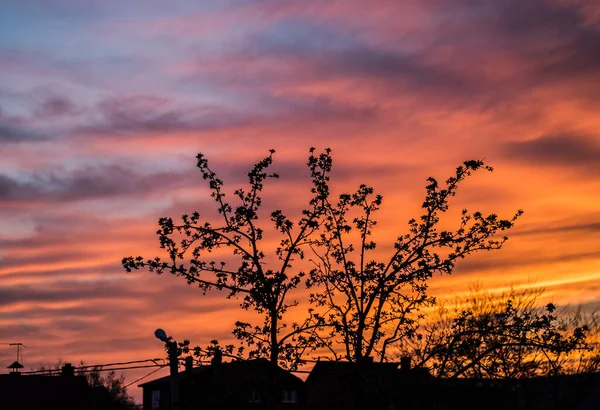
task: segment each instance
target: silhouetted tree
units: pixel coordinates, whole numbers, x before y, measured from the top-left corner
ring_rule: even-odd
[[[125,384],[125,379],[123,374],[119,375],[113,370],[108,371],[104,376],[102,373],[102,369],[98,367],[91,369],[91,372],[84,373],[90,386],[94,388],[97,387],[103,387],[107,390],[112,403],[111,408],[122,410],[127,410],[136,408],[136,404],[132,397],[128,393]]]
[[[220,223],[204,220],[199,212],[183,215],[179,224],[169,217],[160,218],[158,234],[161,247],[168,251],[168,259],[157,258],[145,260],[142,256],[124,258],[122,264],[128,272],[145,267],[158,274],[166,272],[185,278],[189,284],[197,284],[204,293],[214,289],[228,292],[228,297],[240,297],[242,309],[252,309],[264,317],[261,325],[255,325],[245,322],[236,322],[234,334],[249,350],[248,357],[268,357],[271,362],[293,369],[298,365],[303,353],[317,347],[319,342],[306,331],[319,326],[318,315],[307,315],[306,321],[289,324],[283,322],[283,314],[299,303],[289,297],[289,292],[301,284],[306,272],[293,266],[295,260],[304,258],[303,248],[307,247],[318,228],[326,211],[325,202],[329,194],[327,183],[331,166],[330,149],[316,156],[312,148],[307,163],[312,180],[312,196],[298,221],[294,222],[280,210],[270,212],[270,225],[283,236],[276,249],[269,249],[263,242],[264,226],[260,225],[262,201],[261,194],[266,180],[279,177],[274,173],[268,173],[267,169],[272,163],[273,150],[248,173],[249,189],[240,188],[233,192],[237,204],[230,204],[223,189],[223,183],[210,168],[203,154],[197,155],[197,165],[208,185],[220,216]],[[211,252],[224,248],[236,259],[233,263],[213,259]],[[196,353],[214,351],[216,342],[207,349],[196,348]],[[232,353],[232,345],[224,349],[226,353]],[[275,258],[266,258],[274,253]]]
[[[465,298],[456,299],[454,308],[439,307],[434,321],[422,327],[416,338],[404,341],[403,354],[413,355],[417,364],[428,368],[436,377],[525,378],[543,375],[555,375],[567,371],[567,367],[573,369],[572,365],[565,366],[571,353],[587,351],[589,347],[586,339],[588,332],[588,326],[564,326],[553,303],[540,307],[537,300],[544,290],[538,289],[513,290],[497,295],[475,289]]]
[[[317,257],[308,279],[308,286],[317,288],[311,295],[312,303],[327,310],[323,315],[328,329],[322,336],[334,355],[338,355],[335,343],[342,343],[344,359],[360,362],[364,358],[377,355],[381,361],[386,360],[388,346],[414,334],[416,324],[420,317],[419,309],[434,302],[427,292],[427,283],[434,273],[452,274],[456,261],[479,251],[499,250],[508,237],[497,237],[498,232],[509,230],[523,211],[519,211],[510,219],[500,219],[495,214],[485,215],[479,212],[469,213],[466,209],[462,211],[458,227],[455,231],[442,230],[438,227],[441,215],[448,210],[449,199],[455,195],[460,184],[476,170],[493,170],[481,161],[467,161],[456,169],[456,174],[447,179],[443,188],[435,178],[429,178],[421,217],[408,221],[408,233],[397,238],[390,256],[384,259],[371,259],[377,243],[372,240],[372,231],[376,224],[375,214],[382,204],[382,195],[374,195],[374,189],[363,184],[353,194],[343,193],[335,204],[325,197],[325,222],[318,242],[311,245]]]
[[[102,375],[102,367],[96,367],[83,371],[80,369],[86,365],[84,361],[80,361],[79,366],[82,367],[75,369],[75,374],[81,376],[85,376],[88,384],[91,388],[99,390],[104,389],[108,395],[109,403],[104,402],[108,409],[121,410],[128,410],[136,408],[135,400],[128,394],[124,375],[118,375],[114,370],[108,371],[107,375]],[[41,363],[36,371],[53,371],[56,375],[66,363],[63,359],[58,359],[56,363],[49,365]]]
[[[596,308],[590,312],[585,310],[580,306],[573,310],[567,308],[562,310],[558,316],[559,327],[563,333],[572,333],[578,328],[587,328],[585,342],[588,348],[579,350],[574,357],[563,357],[559,363],[563,372],[571,374],[576,373],[592,373],[600,371],[600,308]]]
[[[308,164],[312,180],[312,197],[296,224],[277,209],[269,214],[272,225],[283,237],[277,249],[266,249],[263,243],[263,229],[260,224],[263,182],[278,175],[266,171],[272,163],[272,154],[256,164],[248,174],[250,188],[233,191],[238,204],[232,206],[226,199],[222,182],[211,169],[203,155],[199,153],[197,165],[208,184],[221,219],[220,223],[202,220],[199,212],[182,216],[180,224],[167,217],[160,219],[158,233],[161,247],[167,250],[168,259],[135,257],[124,257],[123,265],[127,271],[146,267],[159,275],[165,271],[185,278],[189,284],[197,284],[204,292],[214,289],[228,291],[228,297],[241,297],[241,308],[252,309],[264,316],[262,326],[238,321],[233,334],[242,342],[241,348],[250,347],[247,357],[268,357],[271,361],[294,369],[305,352],[325,346],[338,358],[336,342],[342,343],[346,360],[357,361],[376,354],[385,361],[388,346],[414,334],[420,308],[435,301],[427,292],[427,283],[434,273],[451,274],[456,261],[478,251],[500,249],[507,238],[496,235],[511,228],[521,211],[509,219],[463,210],[458,228],[453,231],[439,230],[440,215],[447,211],[449,199],[455,195],[460,184],[474,171],[481,169],[493,170],[481,161],[466,161],[442,188],[434,178],[429,178],[421,218],[409,221],[409,233],[399,237],[390,256],[379,261],[368,258],[377,245],[371,238],[375,214],[383,199],[364,184],[354,194],[342,194],[336,202],[330,201],[329,182],[332,161],[329,149],[317,156],[311,147]],[[289,298],[289,292],[299,286],[305,278],[313,306],[306,319],[288,327],[282,316],[298,302]],[[307,278],[304,269],[292,265],[298,259],[303,259],[308,246],[318,256]],[[236,259],[235,266],[229,266],[225,261],[212,259],[210,252],[227,248]],[[215,343],[207,349],[196,348],[197,354],[215,349]],[[229,355],[233,350],[230,346],[223,351]],[[276,258],[267,258],[268,253],[274,253]]]

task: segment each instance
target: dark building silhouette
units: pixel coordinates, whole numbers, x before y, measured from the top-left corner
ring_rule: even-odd
[[[467,378],[439,379],[431,376],[428,370],[420,367],[412,367],[409,358],[403,358],[400,363],[382,363],[366,360],[360,363],[325,361],[317,362],[305,382],[281,368],[273,366],[265,359],[221,363],[218,359],[210,365],[193,368],[189,362],[185,372],[178,373],[181,410],[260,409],[350,410],[593,410],[600,410],[600,373],[594,373],[520,379],[475,379]],[[170,376],[142,384],[145,410],[170,410]]]
[[[0,409],[14,410],[110,410],[114,409],[109,393],[104,387],[92,388],[88,385],[85,376],[75,376],[73,367],[67,364],[63,369],[61,375],[54,376],[44,375],[26,375],[16,372],[0,375]]]
[[[312,410],[338,409],[351,410],[550,410],[600,410],[600,373],[566,375],[525,379],[439,379],[432,377],[426,369],[410,367],[409,359],[403,359],[401,363],[378,363],[368,362],[358,363],[321,361],[317,363],[306,381],[306,391],[307,409]]]
[[[432,387],[437,397],[432,408],[443,410],[472,410],[484,408],[494,410],[512,409],[517,410],[585,410],[600,409],[600,373],[581,374],[540,377],[525,379],[501,379],[497,380],[483,379],[446,379],[436,380]]]
[[[306,381],[307,408],[316,410],[335,409],[384,409],[393,408],[404,409],[416,404],[420,406],[424,404],[425,391],[428,387],[431,377],[425,369],[410,367],[410,360],[403,358],[402,363],[384,362],[383,363],[366,360],[360,363],[324,361],[317,362]]]
[[[223,409],[297,409],[304,409],[304,384],[301,379],[282,369],[272,365],[265,358],[255,360],[226,362],[214,361],[211,365],[192,368],[189,362],[185,371],[177,374],[178,380],[181,410],[202,409],[218,410]],[[143,390],[143,410],[171,410],[170,395],[171,377],[167,376],[140,385]]]

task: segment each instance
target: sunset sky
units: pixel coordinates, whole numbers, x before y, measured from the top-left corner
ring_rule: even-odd
[[[378,234],[384,256],[411,217],[418,217],[427,176],[446,179],[464,159],[483,159],[496,170],[469,178],[452,203],[453,209],[467,208],[509,217],[519,208],[525,210],[503,251],[475,256],[458,264],[454,276],[431,281],[432,294],[442,299],[461,292],[474,282],[493,290],[513,284],[544,286],[547,298],[561,305],[600,306],[600,3],[593,0],[259,0],[195,1],[187,0],[0,0],[0,342],[24,342],[26,370],[61,358],[90,364],[161,357],[165,354],[152,332],[160,326],[177,338],[203,344],[214,338],[227,340],[240,311],[236,303],[215,292],[206,296],[180,279],[141,271],[127,275],[119,263],[125,255],[161,255],[155,231],[158,218],[214,209],[194,160],[198,152],[204,153],[231,192],[244,183],[245,173],[272,148],[276,149],[274,168],[282,177],[264,191],[269,203],[297,215],[311,185],[305,164],[310,146],[333,149],[334,169],[331,182],[336,193],[368,183],[384,196]],[[4,368],[14,360],[14,348],[0,345],[0,363]],[[129,382],[147,372],[127,372]]]

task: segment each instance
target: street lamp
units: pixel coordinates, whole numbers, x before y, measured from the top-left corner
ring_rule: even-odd
[[[178,361],[177,342],[171,337],[167,336],[167,333],[163,329],[159,328],[154,331],[155,337],[165,343],[168,353],[170,370],[171,388],[171,410],[179,410],[179,398]]]
[[[167,337],[166,331],[160,328],[157,328],[154,333],[155,337],[162,341],[163,342],[167,343],[169,340],[168,335]]]

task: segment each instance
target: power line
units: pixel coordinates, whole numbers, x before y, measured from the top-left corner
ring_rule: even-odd
[[[102,367],[114,366],[119,365],[123,365],[141,363],[152,361],[152,362],[156,363],[157,361],[164,360],[164,359],[159,358],[155,358],[153,359],[149,359],[139,360],[124,362],[119,362],[104,364],[90,365],[78,366],[78,368]]]
[[[124,386],[123,389],[127,388],[136,383],[148,377],[162,369],[162,367],[156,369],[142,377]]]
[[[84,373],[96,371],[128,370],[133,369],[155,367],[163,368],[167,366],[167,364],[160,364],[157,362],[164,359],[146,359],[144,360],[139,360],[124,362],[118,362],[96,365],[87,365],[75,367],[75,370],[80,373]],[[63,369],[45,369],[25,372],[22,373],[31,375],[36,374],[51,374],[60,373]],[[146,363],[151,361],[153,364],[134,366],[123,366],[126,365],[141,363]]]
[[[138,366],[122,367],[118,367],[105,369],[103,368],[93,369],[88,369],[80,370],[80,373],[85,373],[97,371],[102,371],[123,370],[127,370],[144,368],[159,367],[159,368],[168,367],[168,365],[152,364],[154,365],[142,365]]]
[[[78,370],[78,368],[74,368],[77,373],[90,373],[96,371],[101,372],[117,370],[127,370],[145,368],[157,367],[161,368],[166,367],[169,365],[154,364],[146,365],[123,367],[95,368],[87,368]],[[28,375],[32,375],[37,374],[46,375],[59,374],[63,369],[49,369],[47,370],[42,370],[36,371],[24,372],[21,374]]]

